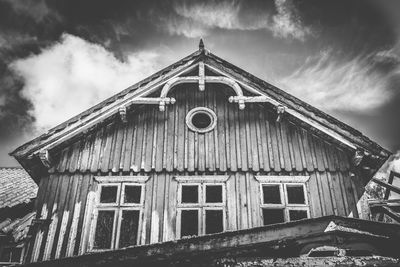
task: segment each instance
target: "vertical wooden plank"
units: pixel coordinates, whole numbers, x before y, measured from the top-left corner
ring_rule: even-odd
[[[68,203],[67,203],[65,211],[69,212],[69,216],[68,221],[66,225],[67,230],[61,247],[60,256],[63,257],[72,255],[67,254],[67,249],[73,238],[75,238],[77,223],[77,217],[75,206],[79,204],[79,191],[80,185],[82,181],[82,174],[76,174],[71,178],[72,180],[71,191],[67,198]],[[68,253],[71,252],[69,248]]]
[[[269,134],[267,135],[271,136],[271,147],[273,156],[274,171],[279,172],[281,171],[281,167],[283,167],[282,162],[280,156],[278,145],[278,139],[279,139],[277,135],[277,124],[273,122],[268,120],[267,129]]]
[[[338,215],[338,210],[336,200],[338,197],[336,193],[336,191],[333,183],[333,179],[330,173],[329,172],[325,172],[325,174],[329,190],[330,196],[331,201],[333,209],[333,213],[334,215]]]
[[[236,201],[238,197],[236,191],[237,193],[236,186],[236,177],[233,173],[229,178],[226,183],[227,193],[226,191],[227,209],[227,216],[228,222],[227,227],[229,231],[233,231],[238,229],[238,225],[237,206],[238,206],[237,201]]]
[[[44,219],[51,219],[57,207],[56,201],[59,184],[61,179],[59,174],[55,174],[57,175],[50,175],[50,179],[52,180],[50,189],[50,193],[46,200],[46,206],[49,212],[48,213],[46,218]],[[50,231],[50,225],[48,228],[43,231],[43,235],[42,242],[40,246],[38,258],[38,261],[41,261],[43,258],[45,250],[48,237],[49,229]]]
[[[148,106],[146,110],[147,118],[147,125],[146,129],[147,129],[145,136],[145,140],[143,146],[144,157],[142,159],[142,163],[141,165],[143,170],[147,172],[151,171],[152,161],[152,156],[153,150],[154,140],[156,137],[155,135],[156,131],[154,131],[155,112],[155,108],[150,106]]]
[[[300,136],[302,140],[304,152],[305,161],[306,163],[307,171],[311,172],[314,170],[314,166],[312,158],[312,147],[309,142],[308,133],[303,129],[301,129]]]
[[[227,156],[226,149],[228,149],[226,142],[226,135],[225,135],[227,130],[226,128],[226,124],[227,122],[229,126],[229,117],[226,117],[227,113],[226,114],[227,109],[226,105],[222,103],[218,103],[220,104],[217,107],[216,114],[217,112],[217,120],[218,138],[218,143],[219,143],[218,147],[219,169],[221,171],[226,171],[227,162],[226,154]]]
[[[317,176],[315,173],[311,173],[310,178],[308,183],[310,194],[310,200],[311,210],[314,218],[323,216],[323,212],[322,209],[323,203],[320,202],[323,200],[320,192],[318,187]]]
[[[175,137],[174,139],[175,125],[175,111],[176,107],[175,105],[173,106],[168,106],[167,110],[168,114],[168,124],[167,122],[168,132],[166,142],[167,142],[166,159],[166,167],[167,171],[171,171],[173,170],[174,162],[174,145]]]
[[[219,141],[218,137],[219,135],[219,131],[218,124],[214,129],[213,133],[214,153],[215,165],[215,169],[218,170],[220,169],[219,148]],[[212,92],[214,92],[212,102],[212,111],[213,109],[217,116],[217,124],[219,119],[220,120],[217,113],[217,102],[218,96],[219,96],[215,90]],[[229,124],[228,117],[227,117],[224,119],[228,121]]]
[[[97,130],[93,150],[91,157],[90,164],[90,171],[92,172],[96,172],[98,169],[99,164],[100,160],[100,152],[102,149],[102,141],[104,133],[104,127],[102,127]]]
[[[248,135],[250,143],[249,143],[251,147],[251,157],[252,167],[253,171],[254,171],[258,172],[260,168],[260,162],[262,162],[262,155],[259,156],[260,153],[258,151],[259,144],[258,142],[256,125],[257,121],[256,119],[257,117],[256,110],[253,103],[252,105],[251,103],[250,107],[247,112],[249,116],[248,118],[249,126],[249,135]]]
[[[188,160],[187,158],[188,164],[188,170],[189,172],[193,172],[195,169],[195,135],[193,131],[189,130],[187,135],[188,137],[188,142],[187,140],[188,146]],[[190,111],[193,107],[194,109],[194,90],[188,90],[187,94],[188,100],[188,105]]]
[[[168,235],[167,240],[177,239],[176,232],[176,223],[177,217],[176,219],[177,214],[176,210],[177,200],[178,199],[177,192],[178,184],[176,180],[174,179],[172,174],[169,175],[169,178],[170,182],[168,190],[169,190],[169,200],[168,205],[164,205],[168,207],[168,220],[166,226],[168,226],[169,232],[168,231]]]
[[[318,181],[319,187],[323,200],[323,207],[325,207],[325,214],[323,215],[333,215],[334,213],[333,200],[332,202],[331,192],[329,187],[329,183],[327,178],[327,174],[325,173],[323,173],[317,172]]]
[[[248,169],[253,169],[253,159],[252,155],[253,155],[252,151],[254,148],[253,146],[252,148],[251,138],[250,127],[249,114],[249,110],[248,108],[244,110],[242,110],[243,115],[243,119],[242,121],[243,123],[241,127],[242,127],[246,128],[244,130],[245,135],[243,137],[245,141],[247,150],[246,154],[247,158]]]
[[[86,218],[91,215],[86,212],[88,212],[85,207],[86,207],[88,194],[90,190],[91,181],[89,180],[93,180],[93,178],[91,174],[87,174],[83,176],[82,185],[80,188],[79,199],[79,201],[81,204],[79,219],[78,224],[75,240],[75,246],[73,252],[74,255],[78,255],[80,246],[82,233],[82,229],[84,224],[85,218]]]
[[[341,189],[340,181],[338,177],[337,173],[332,172],[331,174],[330,172],[332,191],[332,193],[334,197],[336,203],[337,211],[337,215],[342,216],[346,216],[346,209],[344,205],[344,201],[343,196]]]
[[[72,152],[71,157],[68,168],[71,173],[73,173],[77,170],[79,161],[80,160],[79,156],[80,158],[81,141],[79,140],[73,144],[72,147]]]
[[[358,218],[358,212],[354,196],[353,188],[350,180],[350,176],[346,175],[343,174],[345,173],[338,172],[339,176],[341,176],[341,179],[344,183],[344,192],[345,192],[349,210],[348,211],[350,217]]]
[[[238,123],[239,125],[239,138],[241,161],[241,165],[242,171],[247,171],[248,169],[248,156],[249,158],[247,147],[246,125],[244,114],[245,110],[240,110],[238,111],[239,119]]]
[[[152,216],[152,209],[153,203],[152,203],[154,188],[153,189],[154,182],[157,178],[157,174],[153,173],[154,174],[151,174],[149,179],[146,183],[145,188],[145,193],[144,212],[144,216],[142,225],[142,229],[141,244],[149,244],[151,239],[151,228],[152,224],[151,220]]]
[[[82,149],[82,153],[79,169],[81,172],[85,172],[86,170],[90,169],[89,159],[91,154],[92,154],[92,144],[94,143],[95,137],[95,133],[96,132],[86,135],[82,141],[83,144]]]
[[[321,200],[321,210],[322,216],[326,216],[328,213],[326,209],[326,197],[324,194],[322,184],[321,177],[319,173],[320,172],[315,172],[316,178],[317,191]]]
[[[111,157],[111,153],[113,142],[115,132],[114,127],[115,129],[114,124],[111,124],[111,123],[106,126],[104,144],[103,142],[102,148],[102,152],[100,162],[101,165],[100,170],[103,172],[108,172],[109,170],[109,164]]]
[[[230,119],[229,123],[232,124],[235,134],[235,138],[234,142],[236,147],[236,153],[233,155],[237,158],[235,160],[236,162],[237,168],[238,170],[242,169],[242,156],[240,141],[240,135],[239,126],[240,128],[238,109],[237,105],[230,106],[230,111],[232,112],[232,116]]]
[[[280,128],[281,138],[282,142],[281,143],[283,154],[285,170],[289,172],[292,171],[292,160],[291,162],[292,156],[289,149],[288,132],[287,125],[288,121],[284,121],[280,123]]]
[[[114,131],[116,132],[115,137],[114,147],[113,151],[112,160],[110,160],[110,162],[109,169],[114,173],[119,171],[120,169],[121,161],[122,157],[121,153],[123,149],[124,135],[126,126],[127,125],[121,122],[118,122],[116,126]]]
[[[155,164],[154,169],[158,172],[162,171],[163,167],[164,149],[164,141],[165,137],[164,135],[166,132],[166,112],[164,111],[165,112],[156,111],[157,117],[157,137],[155,153]]]
[[[261,134],[260,121],[260,115],[261,113],[260,108],[259,106],[255,106],[258,107],[255,109],[254,120],[257,144],[258,154],[257,156],[259,164],[259,168],[260,170],[264,170],[264,162],[265,162],[264,158],[262,141],[263,137]]]
[[[298,132],[295,125],[291,124],[290,124],[289,128],[291,143],[292,141],[293,157],[295,166],[294,166],[296,171],[301,172],[299,171],[303,171],[303,165],[301,151],[301,144],[299,144]]]
[[[142,157],[143,143],[144,136],[145,132],[145,117],[146,115],[143,108],[138,111],[138,123],[136,128],[135,139],[132,150],[134,153],[132,160],[131,170],[135,172],[139,172],[141,168]]]
[[[133,146],[134,146],[135,130],[137,126],[137,121],[138,117],[136,113],[133,113],[128,120],[127,127],[126,125],[127,130],[125,131],[127,131],[124,144],[124,149],[122,153],[124,154],[123,161],[121,161],[123,165],[122,169],[124,172],[128,172],[130,170],[131,164],[133,158],[134,152]]]
[[[269,172],[271,168],[271,166],[270,161],[271,163],[270,155],[271,151],[269,151],[269,147],[268,145],[270,137],[268,136],[269,134],[266,127],[267,120],[265,116],[265,112],[264,108],[260,108],[259,117],[260,135],[259,137],[262,145],[263,163],[263,167],[264,171]]]
[[[325,171],[325,166],[323,158],[324,158],[324,153],[323,146],[321,141],[318,137],[314,136],[312,136],[313,141],[314,145],[317,167],[320,172]]]
[[[49,250],[50,254],[50,259],[58,258],[65,232],[66,223],[67,217],[69,213],[65,213],[66,209],[66,203],[70,193],[72,184],[72,180],[71,175],[65,175],[61,184],[60,193],[58,204],[58,208],[57,212],[58,222],[55,228],[53,239],[53,243]]]
[[[238,188],[239,206],[240,216],[240,220],[241,224],[240,225],[240,229],[247,229],[249,228],[248,219],[249,216],[247,207],[248,205],[247,200],[246,183],[245,178],[245,174],[241,173],[236,173],[236,176]]]
[[[176,166],[179,171],[183,171],[184,170],[184,166],[185,144],[185,134],[186,122],[185,118],[186,114],[185,105],[186,96],[187,98],[186,92],[188,89],[185,90],[181,90],[180,89],[179,94],[181,101],[178,105],[177,112],[177,134],[176,132],[177,138],[176,148],[177,152],[176,154],[177,156],[177,162]]]
[[[165,188],[163,194],[163,203],[164,201],[163,210],[163,220],[161,234],[162,232],[162,241],[164,242],[172,240],[175,238],[174,229],[173,229],[175,225],[172,221],[174,217],[175,208],[172,208],[174,207],[176,202],[176,198],[173,197],[171,193],[171,189],[172,177],[168,172],[165,177]]]
[[[220,145],[220,149],[223,149],[222,153],[223,159],[221,162],[220,166],[220,170],[222,171],[226,171],[227,169],[231,168],[231,164],[230,157],[231,159],[231,154],[236,152],[232,152],[233,148],[230,139],[231,132],[230,134],[229,129],[229,124],[231,123],[229,120],[229,107],[227,102],[226,102],[222,104],[223,108],[223,118],[224,122],[223,127],[223,133],[222,142]]]

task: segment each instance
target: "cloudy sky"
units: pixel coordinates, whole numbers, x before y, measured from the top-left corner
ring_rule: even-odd
[[[184,0],[143,1],[65,0],[50,1],[40,0],[0,0],[0,166],[13,166],[18,164],[7,155],[14,148],[143,78],[191,53],[198,48],[199,37],[203,37],[207,48],[217,55],[304,100],[358,129],[383,146],[394,152],[400,149],[400,15],[400,1],[394,0],[266,0],[206,1]]]

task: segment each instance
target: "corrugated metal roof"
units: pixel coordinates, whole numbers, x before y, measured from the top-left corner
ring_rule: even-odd
[[[0,209],[9,207],[10,208],[22,203],[27,203],[31,201],[31,199],[36,197],[38,188],[36,184],[27,172],[23,168],[15,167],[0,167]]]

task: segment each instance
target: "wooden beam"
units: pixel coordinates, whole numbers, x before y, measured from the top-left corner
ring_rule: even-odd
[[[286,109],[286,107],[282,105],[278,105],[277,108],[277,117],[276,122],[280,122],[282,118],[284,113],[285,113]]]
[[[205,89],[205,71],[204,62],[200,62],[199,65],[199,89],[200,91],[204,91]]]
[[[352,160],[353,167],[354,166],[359,166],[361,162],[364,157],[364,152],[361,150],[357,149],[354,153]]]
[[[375,178],[372,178],[372,181],[386,188],[386,190],[389,190],[394,192],[400,194],[400,188],[393,185],[387,183]]]
[[[379,210],[383,211],[381,212],[387,215],[393,219],[397,222],[400,223],[400,215],[397,213],[392,211],[389,207],[383,206],[379,208],[381,209]]]
[[[42,150],[40,151],[39,152],[39,158],[43,165],[47,168],[51,168],[52,164],[51,156],[50,155],[48,151],[49,150]]]
[[[127,113],[126,106],[123,106],[119,108],[119,113],[121,120],[123,123],[127,123]]]

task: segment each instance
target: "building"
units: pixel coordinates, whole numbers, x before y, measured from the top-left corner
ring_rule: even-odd
[[[50,130],[45,134],[21,146],[11,153],[39,184],[36,218],[31,228],[32,234],[26,254],[26,262],[36,266],[104,266],[112,264],[123,265],[180,266],[233,266],[237,263],[247,266],[287,263],[320,265],[328,262],[346,264],[364,263],[399,264],[397,249],[400,239],[400,225],[368,221],[369,216],[362,199],[364,186],[391,154],[358,131],[209,52],[201,41],[197,51],[155,74]]]
[[[28,235],[29,227],[36,214],[34,206],[34,201],[36,197],[38,187],[28,174],[21,168],[13,168],[5,167],[0,169],[0,266],[13,264],[23,262],[28,240]]]

